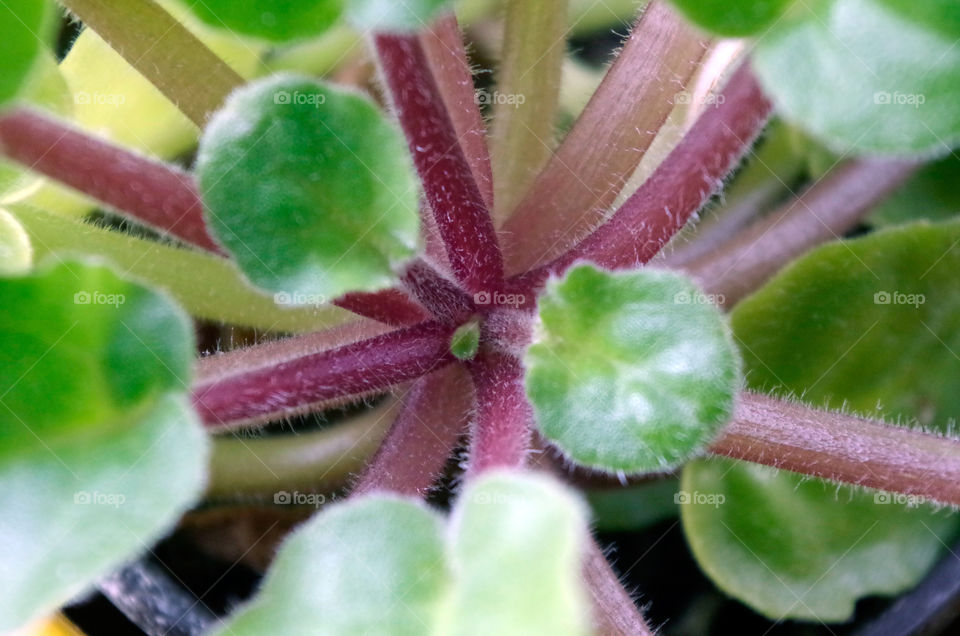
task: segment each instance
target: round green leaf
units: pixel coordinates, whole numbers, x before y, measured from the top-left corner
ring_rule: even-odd
[[[213,117],[201,140],[196,172],[211,231],[254,284],[284,296],[284,304],[318,304],[350,291],[368,291],[386,287],[394,282],[393,268],[413,254],[418,242],[418,187],[403,137],[371,101],[357,94],[305,78],[282,74],[247,86],[232,94],[224,108]]]
[[[848,409],[892,422],[918,421],[925,427],[945,433],[960,414],[960,398],[954,382],[960,373],[960,296],[955,281],[960,262],[960,222],[917,224],[822,247],[796,262],[736,308],[731,320],[737,338],[742,342],[747,376],[753,389],[794,393],[815,406]],[[921,504],[920,498],[862,492],[759,467],[716,461],[691,463],[684,469],[683,488],[691,495],[724,495],[723,505],[687,505],[682,512],[686,534],[699,563],[720,587],[773,619],[798,618],[838,621],[848,619],[858,598],[871,594],[895,594],[917,583],[959,527],[956,517],[932,513],[928,507],[907,511],[902,504]]]
[[[5,593],[0,609],[0,631],[5,632],[61,604],[103,575],[139,553],[165,532],[204,488],[207,440],[187,400],[194,339],[186,316],[163,297],[139,285],[122,280],[103,266],[70,261],[21,277],[0,279],[0,396],[0,509],[0,587]]]
[[[927,509],[906,510],[887,494],[867,494],[749,463],[719,460],[697,460],[684,467],[680,495],[689,495],[688,502],[680,506],[685,533],[698,563],[720,588],[777,622],[789,618],[839,623],[852,617],[856,599],[873,594],[895,594],[913,586],[944,551],[940,540],[948,541],[958,523],[945,512],[933,514]]]
[[[474,358],[478,352],[481,334],[480,324],[478,319],[472,319],[459,327],[453,334],[450,341],[450,350],[453,355],[461,360],[470,360]]]
[[[670,469],[701,451],[729,419],[739,384],[739,360],[723,318],[713,303],[686,278],[676,273],[651,269],[618,273],[603,272],[587,264],[573,267],[562,280],[551,280],[538,306],[541,324],[537,338],[526,354],[526,392],[532,403],[540,431],[577,463],[597,469],[635,473]]]
[[[793,0],[671,0],[686,18],[705,29],[718,34],[731,37],[751,35],[767,28],[776,21]]]
[[[338,20],[343,10],[344,0],[287,0],[280,2],[273,0],[245,0],[241,2],[234,0],[183,0],[197,17],[209,25],[276,42],[283,42],[320,35]]]
[[[325,509],[288,539],[280,551],[261,590],[254,601],[234,616],[218,633],[224,636],[257,636],[274,633],[295,636],[341,636],[345,634],[381,634],[385,636],[417,635],[431,633],[429,627],[436,622],[443,594],[449,581],[445,558],[440,518],[420,503],[386,495],[375,495],[354,500]]]
[[[960,181],[960,158],[955,153],[946,158],[923,166],[899,189],[880,203],[870,214],[869,221],[874,227],[888,227],[918,220],[937,221],[950,220],[960,215],[960,190],[957,186]]]
[[[550,634],[558,636],[585,635],[589,633],[590,610],[581,576],[583,550],[587,534],[584,505],[569,492],[551,480],[542,476],[502,471],[487,475],[466,487],[457,505],[450,527],[450,555],[452,569],[457,575],[447,611],[447,622],[441,632],[453,636],[499,634],[510,636],[528,634]]]
[[[0,4],[0,31],[3,35],[0,41],[0,107],[15,97],[31,72],[35,59],[43,49],[49,35],[52,13],[50,4],[45,0],[14,0]]]
[[[356,29],[382,31],[386,30],[411,31],[424,29],[439,12],[452,4],[452,0],[406,0],[402,1],[392,0],[347,0],[347,18]]]
[[[838,152],[879,153],[944,153],[960,142],[960,57],[960,4],[947,1],[917,3],[909,0],[821,0],[810,3],[798,3],[757,40],[753,64],[760,80],[785,117],[795,120]]]

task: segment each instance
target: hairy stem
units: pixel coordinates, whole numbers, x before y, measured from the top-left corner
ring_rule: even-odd
[[[475,385],[477,408],[471,434],[469,474],[476,475],[491,468],[520,466],[524,462],[531,443],[532,408],[527,399],[523,385],[524,371],[522,362],[514,356],[490,350],[482,352],[469,366]]]
[[[595,540],[591,540],[587,546],[583,573],[584,579],[591,594],[594,606],[594,626],[597,634],[604,636],[653,636],[653,631],[649,628],[639,610],[623,586]]]
[[[506,7],[504,42],[493,100],[493,127],[491,137],[491,152],[496,190],[495,221],[499,224],[509,216],[553,154],[554,132],[560,89],[562,64],[566,51],[567,11],[568,0],[544,0],[540,2],[525,0],[509,0]]]
[[[221,106],[229,93],[244,83],[242,78],[154,0],[62,0],[62,4],[96,32],[199,127],[203,128],[209,116]]]
[[[208,232],[202,216],[202,205],[189,175],[177,169],[102,140],[41,114],[26,110],[14,110],[0,116],[0,151],[7,157],[86,194],[130,215],[137,221],[210,251],[222,253]]]
[[[632,268],[649,261],[722,184],[722,180],[735,166],[759,133],[765,123],[771,107],[748,67],[743,65],[733,76],[724,90],[724,102],[705,111],[680,143],[636,193],[629,198],[613,217],[572,249],[549,264],[524,276],[524,281],[534,286],[541,284],[548,274],[560,274],[571,264],[581,259],[588,260],[608,269]]]
[[[491,163],[486,137],[486,126],[480,110],[474,87],[472,72],[464,45],[463,37],[455,17],[451,14],[440,18],[427,30],[419,35],[427,60],[476,183],[488,209],[493,207],[494,199]]]
[[[193,404],[205,423],[212,428],[239,427],[316,409],[318,404],[334,399],[382,390],[399,383],[420,377],[454,360],[447,347],[452,330],[436,323],[423,324],[399,330],[318,353],[306,355],[243,373],[198,383],[193,389]]]
[[[524,271],[561,254],[605,218],[621,189],[634,171],[674,106],[675,95],[683,90],[706,50],[706,44],[665,3],[657,0],[649,6],[634,28],[630,38],[585,110],[502,230],[509,273]]]
[[[389,34],[375,35],[374,41],[388,89],[420,177],[455,278],[471,294],[500,289],[503,283],[503,261],[492,220],[463,151],[456,131],[430,69],[422,44],[417,36]]]
[[[399,409],[400,401],[389,397],[383,404],[353,416],[348,420],[314,432],[275,435],[259,439],[227,436],[214,438],[210,467],[210,477],[206,495],[207,499],[225,499],[238,496],[269,495],[284,490],[300,490],[316,492],[332,492],[344,486],[352,474],[361,469],[376,451]]]
[[[416,381],[404,399],[402,409],[387,434],[379,449],[359,478],[351,494],[359,496],[374,491],[388,491],[413,496],[424,497],[437,479],[462,434],[466,432],[473,401],[470,380],[462,366],[455,365],[435,372]]]
[[[787,402],[751,393],[743,393],[734,418],[710,449],[713,453],[836,481],[926,498],[932,501],[960,506],[960,441],[931,434],[836,413],[816,410],[794,402]]]
[[[423,260],[415,259],[402,272],[401,277],[404,287],[438,320],[446,324],[457,325],[468,319],[474,311],[473,300],[454,283],[446,279]]]
[[[811,188],[776,212],[755,223],[716,250],[686,264],[683,269],[699,280],[709,293],[716,294],[719,303],[731,306],[763,284],[782,267],[816,245],[840,237],[857,223],[869,210],[908,178],[919,165],[914,161],[898,160],[862,159],[839,166]]]

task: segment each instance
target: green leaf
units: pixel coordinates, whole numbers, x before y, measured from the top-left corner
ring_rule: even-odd
[[[273,0],[246,0],[240,3],[233,0],[181,0],[187,4],[196,16],[209,25],[280,43],[320,35],[336,22],[342,13],[344,0],[288,0],[284,2]]]
[[[470,360],[474,358],[478,352],[481,334],[480,324],[479,319],[475,318],[458,327],[451,337],[450,344],[450,350],[454,356],[461,360]]]
[[[0,276],[6,276],[26,271],[30,268],[33,260],[33,250],[28,235],[16,218],[7,211],[0,207]]]
[[[733,37],[750,35],[764,30],[776,21],[793,0],[672,0],[674,4],[686,18],[705,29],[721,35]]]
[[[953,154],[945,159],[925,165],[900,188],[876,207],[869,216],[869,221],[873,226],[882,228],[919,220],[936,221],[949,220],[960,215],[960,190],[957,186],[960,181],[960,158]]]
[[[960,48],[954,45],[960,37],[960,4],[946,1],[918,3],[907,0],[822,0],[797,4],[757,39],[753,62],[756,73],[784,116],[796,121],[838,152],[915,154],[944,153],[960,142],[960,109],[955,108],[960,96]]]
[[[957,524],[945,511],[933,516],[927,508],[909,511],[899,504],[883,503],[887,495],[866,494],[753,464],[720,459],[691,461],[683,471],[681,494],[689,493],[691,503],[680,506],[684,530],[698,563],[720,588],[776,622],[788,618],[833,622],[845,621],[852,616],[856,599],[872,594],[895,594],[913,586],[937,560]]]
[[[745,365],[752,389],[795,393],[814,406],[849,409],[892,422],[915,420],[927,428],[945,432],[960,413],[960,397],[953,382],[960,372],[960,298],[955,281],[960,262],[960,223],[917,224],[822,247],[792,265],[758,292],[738,305],[731,320],[743,348]],[[681,513],[688,539],[701,566],[721,588],[773,618],[793,617],[835,621],[848,619],[858,598],[870,594],[895,594],[914,585],[932,564],[958,527],[957,518],[931,514],[927,507],[907,512],[892,496],[868,494],[743,464],[714,461],[693,463],[684,469],[683,486],[686,491],[725,495],[721,506],[686,505]]]
[[[426,28],[433,17],[452,4],[452,0],[405,0],[401,3],[394,0],[347,0],[347,18],[352,25],[359,30],[390,31],[414,31]]]
[[[273,292],[287,294],[295,304],[316,304],[350,291],[379,290],[395,282],[393,268],[413,254],[418,242],[418,188],[403,138],[371,101],[357,94],[306,78],[283,75],[250,84],[232,94],[224,108],[213,117],[202,138],[197,163],[197,174],[211,230],[254,284]]]
[[[380,634],[387,636],[434,634],[439,636],[553,634],[560,636],[577,636],[588,632],[589,610],[580,574],[583,544],[587,534],[583,505],[563,487],[543,476],[500,471],[484,475],[466,487],[448,524],[418,501],[380,493],[329,506],[296,532],[282,548],[256,599],[232,617],[218,634],[239,636],[272,633],[313,635]]]
[[[27,81],[36,58],[44,48],[46,39],[50,32],[52,14],[51,5],[45,0],[16,0],[0,4],[0,32],[3,36],[0,40],[0,59],[3,63],[0,67],[0,106],[16,97],[22,85]]]
[[[218,633],[235,636],[258,636],[271,633],[311,636],[341,636],[347,634],[419,635],[429,631],[424,628],[436,622],[442,595],[449,581],[444,554],[441,519],[421,504],[387,495],[373,495],[327,508],[298,530],[285,542],[257,598],[232,618]]]
[[[541,432],[577,463],[606,471],[639,472],[665,470],[682,463],[702,450],[729,419],[739,382],[739,361],[727,327],[718,309],[685,276],[655,269],[618,273],[603,272],[587,264],[573,267],[562,280],[552,280],[540,302],[540,332],[526,354],[526,387]]]
[[[4,589],[4,602],[0,608],[0,631],[6,632],[68,600],[95,580],[142,551],[168,529],[202,490],[207,453],[206,438],[186,398],[193,356],[193,336],[186,316],[163,297],[144,287],[120,279],[106,266],[70,261],[22,277],[0,279],[0,297],[4,311],[0,316],[0,471],[0,506],[5,511],[0,526],[0,589]]]
[[[486,475],[465,489],[451,519],[450,556],[456,578],[446,615],[447,624],[441,633],[457,636],[497,634],[508,636],[531,634],[571,636],[589,633],[589,608],[581,581],[582,551],[587,534],[583,504],[569,492],[545,477],[501,471]]]

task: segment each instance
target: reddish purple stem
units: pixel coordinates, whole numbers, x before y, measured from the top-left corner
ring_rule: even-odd
[[[202,206],[191,176],[174,168],[89,135],[45,116],[25,110],[13,110],[0,117],[0,151],[9,158],[95,198],[154,228],[211,251],[223,253],[207,231],[202,214]]]
[[[531,442],[532,408],[526,396],[523,382],[524,370],[521,360],[511,355],[491,350],[482,352],[469,366],[475,385],[477,407],[472,432],[469,473],[475,475],[495,467],[515,467],[524,463]]]
[[[423,260],[417,258],[407,266],[401,276],[403,284],[410,293],[439,320],[447,324],[459,324],[467,320],[475,310],[473,300],[454,283],[445,278]]]
[[[498,290],[503,286],[504,264],[493,222],[470,168],[419,39],[413,35],[379,34],[374,39],[386,83],[430,205],[454,275],[467,292],[473,294]]]
[[[535,288],[550,274],[560,274],[577,260],[588,260],[608,269],[637,267],[649,261],[707,200],[722,187],[724,177],[735,167],[764,126],[772,107],[760,88],[748,66],[744,64],[730,79],[717,106],[706,110],[679,144],[649,178],[609,220],[569,251],[546,265],[521,276],[523,282]]]
[[[326,351],[301,357],[238,375],[221,378],[194,388],[193,404],[207,426],[264,421],[274,415],[339,397],[376,391],[422,376],[453,361],[448,348],[451,330],[432,321]]]
[[[461,435],[466,432],[469,415],[473,407],[470,380],[461,366],[450,366],[417,380],[404,400],[402,409],[377,452],[353,489],[352,495],[360,495],[375,491],[385,491],[424,497],[442,471]]]

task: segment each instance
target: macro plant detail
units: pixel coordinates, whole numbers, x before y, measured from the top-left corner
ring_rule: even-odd
[[[953,189],[960,132],[960,13],[951,3],[890,0],[654,2],[606,8],[633,24],[608,69],[581,69],[567,51],[568,34],[596,17],[579,0],[226,2],[127,0],[19,0],[0,3],[0,206],[0,406],[0,590],[0,631],[28,628],[96,588],[146,633],[288,634],[651,634],[655,631],[592,530],[609,524],[635,532],[676,516],[695,562],[719,590],[772,621],[845,622],[864,598],[905,593],[925,578],[958,534],[960,446],[952,427],[960,407],[952,380],[960,368],[956,273],[960,239]],[[159,541],[189,532],[240,562],[279,542],[254,590],[215,612],[175,583],[158,600],[133,584]],[[255,536],[237,540],[253,518],[269,520]],[[587,85],[575,103],[567,80],[578,73]],[[476,70],[496,59],[493,81]],[[220,530],[195,530],[201,517]]]

